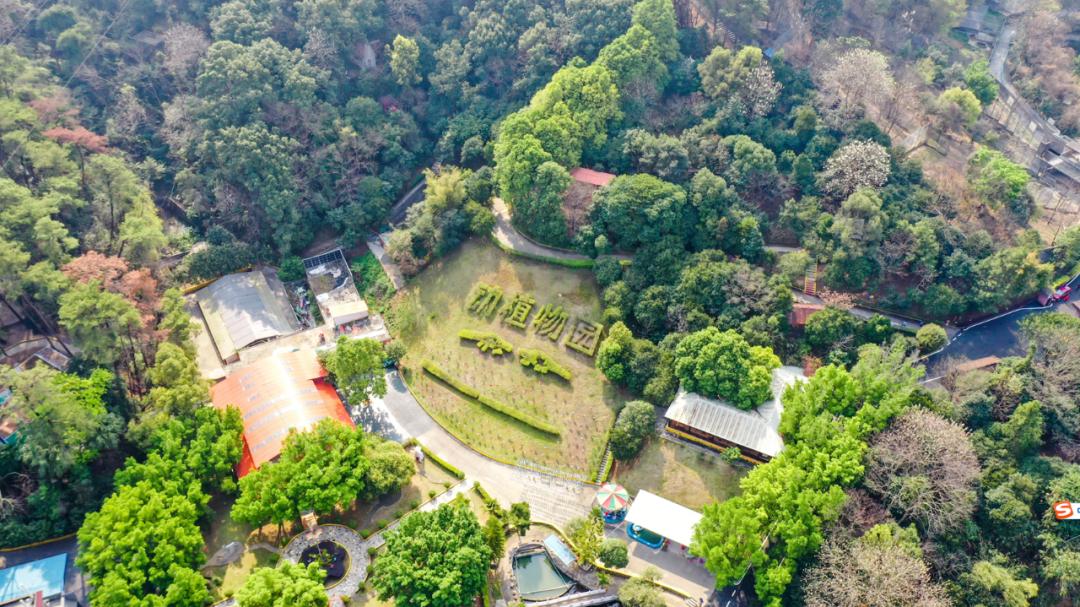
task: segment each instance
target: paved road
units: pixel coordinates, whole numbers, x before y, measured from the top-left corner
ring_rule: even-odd
[[[369,249],[378,260],[397,291],[404,287],[406,283],[404,276],[385,250],[385,242],[381,234],[371,236],[367,239],[366,243]]]
[[[369,406],[371,411],[362,413],[360,421],[366,429],[400,441],[413,436],[434,453],[465,472],[467,480],[479,482],[488,492],[505,506],[513,502],[528,501],[534,519],[562,526],[570,520],[588,513],[594,498],[594,490],[591,485],[563,479],[499,463],[480,454],[458,441],[429,416],[412,395],[396,371],[387,374],[388,392],[385,398],[374,400]]]
[[[505,247],[526,255],[574,261],[591,261],[591,258],[585,255],[552,248],[541,245],[527,238],[518,232],[512,225],[509,206],[501,199],[497,197],[493,199],[493,210],[496,220],[496,224],[492,235]]]
[[[881,315],[889,319],[891,326],[895,329],[914,333],[926,323],[920,321],[893,315],[886,313],[857,306],[850,309],[850,313],[860,319],[865,320],[876,314]],[[820,298],[792,288],[792,292],[796,302],[824,305],[824,301]],[[954,327],[949,326],[945,326],[947,334],[951,337],[960,331]]]

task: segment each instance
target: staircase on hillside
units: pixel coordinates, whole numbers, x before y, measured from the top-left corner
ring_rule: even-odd
[[[607,446],[603,457],[602,457],[600,466],[595,481],[598,484],[602,483],[606,481],[605,474],[612,464],[612,460],[613,456],[610,443]]]
[[[817,282],[818,264],[815,263],[808,268],[804,278],[804,292],[809,295],[816,296],[817,292]]]

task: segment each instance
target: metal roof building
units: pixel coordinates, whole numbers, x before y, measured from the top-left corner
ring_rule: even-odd
[[[231,362],[238,360],[238,351],[250,345],[299,331],[300,327],[283,286],[275,276],[257,270],[224,276],[196,293],[197,302],[205,320],[206,326],[222,361]]]
[[[799,367],[782,367],[773,371],[772,391],[774,397],[753,410],[745,411],[719,400],[707,398],[701,395],[681,390],[664,415],[668,421],[668,431],[687,439],[718,449],[738,446],[748,458],[761,462],[767,461],[783,450],[783,441],[778,429],[783,409],[781,398],[785,389],[804,376]]]
[[[279,456],[290,430],[305,431],[324,419],[331,418],[349,426],[353,423],[334,387],[325,381],[327,372],[311,349],[277,354],[234,372],[210,390],[213,406],[222,409],[232,405],[239,409],[244,424],[242,457],[236,473],[241,477]]]

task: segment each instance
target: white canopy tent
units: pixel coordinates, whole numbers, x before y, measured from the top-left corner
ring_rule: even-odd
[[[634,499],[625,518],[626,523],[639,526],[683,546],[689,546],[692,540],[694,529],[702,517],[700,513],[651,493],[642,489]]]

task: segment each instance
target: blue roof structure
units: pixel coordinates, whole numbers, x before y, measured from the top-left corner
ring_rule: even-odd
[[[66,568],[67,554],[62,553],[54,556],[0,570],[0,606],[20,598],[31,596],[41,590],[44,599],[63,593]]]

